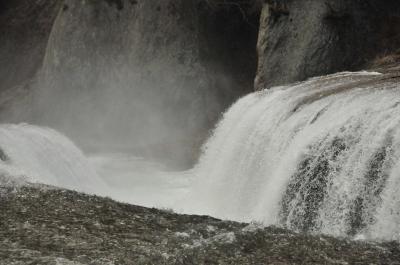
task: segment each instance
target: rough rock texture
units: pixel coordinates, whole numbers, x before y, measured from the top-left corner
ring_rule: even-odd
[[[52,1],[46,0],[13,0],[11,1],[0,1],[0,8],[0,92],[22,84],[34,77],[42,62],[51,28],[60,6],[61,1],[57,0]]]
[[[109,199],[81,194],[71,191],[54,189],[46,187],[40,188],[36,186],[13,188],[9,186],[0,190],[0,264],[150,264],[397,264],[400,259],[400,246],[396,243],[370,243],[336,239],[324,236],[313,236],[293,233],[279,228],[262,228],[258,225],[221,221],[210,217],[200,216],[177,215],[171,212],[118,203]]]
[[[400,46],[400,30],[397,26],[400,22],[400,5],[398,1],[392,0],[357,0],[353,1],[341,0],[267,0],[262,11],[258,44],[259,62],[258,71],[255,83],[256,90],[277,85],[303,80],[310,77],[346,70],[358,70],[364,68],[369,62],[377,57],[396,51]]]
[[[198,138],[202,140],[224,109],[240,96],[252,90],[254,76],[256,68],[256,45],[258,16],[243,17],[243,9],[235,5],[209,5],[205,0],[138,0],[100,1],[66,0],[51,33],[36,100],[37,106],[36,120],[57,127],[76,139],[97,141],[94,145],[113,143],[130,149],[157,145],[159,150],[165,148],[168,154],[189,158],[192,151],[190,147]],[[178,155],[179,150],[189,151]]]

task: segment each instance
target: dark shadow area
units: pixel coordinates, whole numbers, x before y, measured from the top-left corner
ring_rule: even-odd
[[[257,68],[257,44],[261,6],[257,6],[253,0],[243,1],[231,1],[227,3],[223,1],[213,1],[197,0],[197,21],[194,25],[193,31],[198,30],[199,52],[199,60],[206,69],[209,85],[201,96],[205,98],[216,97],[219,111],[224,111],[239,98],[254,91],[254,80]],[[184,167],[190,168],[197,160],[200,154],[200,148],[209,137],[214,126],[222,116],[222,112],[216,112],[215,107],[205,106],[204,112],[207,113],[207,121],[196,133],[187,135],[187,137],[164,143],[159,143],[151,147],[148,156],[163,159],[167,157],[183,162]],[[170,106],[177,109],[171,112],[174,116],[172,120],[182,115],[179,119],[184,120],[186,113],[181,111],[183,106]],[[177,153],[171,154],[170,150],[183,143],[186,149],[181,150],[181,154]],[[187,80],[187,86],[190,87],[193,80]],[[140,153],[146,153],[149,149],[145,147]],[[186,64],[184,56],[182,57],[182,64]],[[178,121],[176,126],[182,126]]]
[[[211,6],[204,1],[199,3],[199,9],[203,11],[199,19],[201,26],[200,28],[202,37],[201,54],[205,64],[210,66],[212,72],[224,72],[230,75],[235,82],[238,89],[234,94],[245,94],[253,90],[253,83],[257,66],[257,52],[256,50],[259,26],[259,22],[261,9],[251,0],[247,1],[232,1],[228,3],[224,1],[216,6]]]

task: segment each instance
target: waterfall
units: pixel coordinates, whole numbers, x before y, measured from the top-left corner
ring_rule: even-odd
[[[389,75],[370,72],[346,72],[312,79],[292,85],[256,92],[242,98],[227,111],[203,149],[203,154],[194,170],[195,177],[181,207],[186,211],[212,215],[217,217],[242,221],[260,221],[267,225],[278,225],[297,231],[323,233],[339,236],[362,236],[374,238],[400,239],[400,87]]]
[[[51,129],[24,124],[16,125],[0,124],[0,174],[26,177],[31,181],[59,186],[91,193],[104,194],[123,201],[150,206],[167,205],[186,213],[206,214],[221,218],[242,221],[257,221],[267,225],[276,225],[296,231],[373,239],[400,240],[400,88],[396,75],[371,72],[344,72],[253,93],[242,98],[227,111],[203,148],[203,153],[197,165],[187,172],[163,172],[156,170],[140,172],[140,164],[136,159],[101,155],[90,160],[66,137]]]
[[[67,138],[54,130],[47,128],[34,126],[26,124],[15,125],[7,124],[2,124],[0,127],[0,174],[13,177],[20,176],[32,182],[42,183],[92,193],[103,193],[105,186],[81,151]]]

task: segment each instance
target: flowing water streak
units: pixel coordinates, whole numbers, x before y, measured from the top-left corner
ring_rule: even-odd
[[[313,79],[289,86],[275,88],[270,91],[256,92],[241,99],[226,113],[204,148],[204,153],[194,171],[196,176],[181,207],[186,211],[213,215],[218,217],[243,221],[257,220],[269,224],[281,225],[298,231],[321,232],[341,236],[362,234],[374,238],[399,239],[400,221],[400,86],[378,73],[363,72],[353,73],[346,72]]]
[[[29,181],[47,184],[92,193],[104,193],[105,189],[103,182],[97,175],[94,169],[87,160],[83,153],[67,138],[54,130],[47,128],[34,126],[26,124],[15,125],[7,124],[2,124],[0,127],[0,168],[1,174],[12,176],[21,176],[26,177]]]

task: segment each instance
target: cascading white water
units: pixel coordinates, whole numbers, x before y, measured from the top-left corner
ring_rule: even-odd
[[[51,129],[23,124],[18,125],[2,124],[0,128],[0,173],[12,176],[23,176],[29,181],[47,184],[92,193],[103,193],[105,186],[83,154],[69,139],[57,132]]]
[[[146,161],[128,154],[100,153],[86,157],[72,141],[53,129],[25,124],[14,125],[10,124],[1,124],[0,129],[0,186],[4,184],[16,184],[23,185],[27,182],[31,182],[52,185],[59,187],[100,195],[109,196],[116,200],[151,207],[171,207],[176,198],[186,187],[187,175],[180,172],[168,172],[160,165]]]
[[[154,169],[148,170],[148,166],[134,158],[127,156],[109,156],[101,154],[91,158],[90,162],[70,140],[53,130],[29,125],[0,125],[0,173],[27,176],[33,181],[103,195],[135,204],[169,207],[188,213],[207,214],[217,217],[242,221],[260,221],[267,225],[279,225],[298,231],[319,232],[340,236],[361,236],[372,239],[400,239],[400,86],[390,76],[377,73],[360,72],[356,73],[342,73],[313,79],[297,84],[254,93],[239,100],[224,116],[204,148],[204,152],[197,166],[185,174]]]
[[[218,217],[243,221],[261,221],[266,224],[282,225],[294,230],[326,233],[338,236],[357,235],[361,234],[371,238],[400,239],[400,86],[388,78],[385,82],[382,74],[360,72],[356,73],[343,73],[312,79],[292,86],[278,87],[268,91],[255,92],[239,100],[224,116],[204,148],[204,153],[194,171],[196,175],[182,207],[185,211],[212,215]]]

